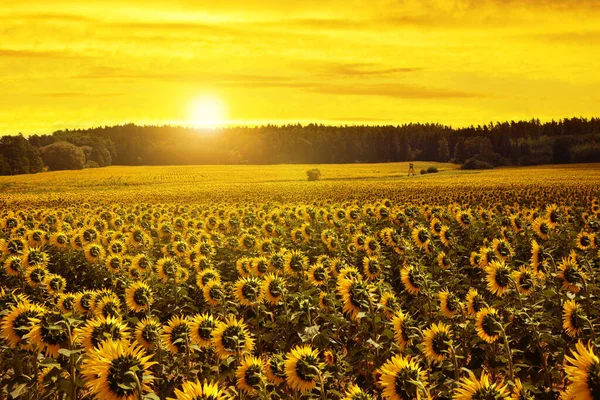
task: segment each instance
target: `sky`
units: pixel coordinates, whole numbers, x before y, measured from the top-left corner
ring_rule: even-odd
[[[499,121],[538,118],[546,120],[577,116],[600,117],[600,2],[580,0],[237,0],[204,1],[186,0],[62,0],[1,0],[0,5],[0,134],[28,134],[132,122],[140,124],[261,124],[265,123],[396,124],[415,122],[437,122],[457,127]]]

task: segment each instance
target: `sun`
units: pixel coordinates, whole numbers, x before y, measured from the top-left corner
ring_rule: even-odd
[[[189,121],[192,126],[199,128],[204,128],[215,129],[226,124],[227,120],[226,105],[219,97],[213,96],[203,96],[198,98],[191,104]]]

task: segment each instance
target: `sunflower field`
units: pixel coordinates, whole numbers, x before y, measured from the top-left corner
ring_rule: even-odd
[[[223,399],[407,399],[600,399],[599,317],[600,241],[600,172],[593,166],[510,169],[467,174],[447,167],[435,176],[407,178],[383,167],[363,181],[323,167],[324,181],[304,182],[291,177],[305,175],[306,166],[266,168],[261,178],[241,169],[174,167],[109,168],[44,176],[5,178],[0,197],[0,399],[218,400]],[[277,168],[289,168],[289,179],[277,180]]]

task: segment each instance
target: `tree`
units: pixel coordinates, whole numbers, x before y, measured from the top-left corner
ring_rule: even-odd
[[[438,140],[438,161],[443,162],[448,162],[448,161],[450,157],[450,152],[448,142],[449,141],[445,138],[441,138],[443,139]]]
[[[84,152],[81,148],[64,141],[59,141],[45,147],[41,151],[43,160],[46,165],[51,170],[83,169],[86,159]]]

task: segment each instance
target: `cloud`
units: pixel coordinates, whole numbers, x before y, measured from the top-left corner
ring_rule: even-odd
[[[374,96],[382,96],[395,98],[414,99],[439,99],[464,98],[487,97],[481,94],[456,90],[432,88],[417,86],[407,85],[399,83],[383,83],[379,84],[353,85],[326,85],[317,87],[313,90],[319,93],[337,95]]]
[[[424,68],[418,67],[387,67],[380,64],[372,63],[349,63],[345,64],[334,64],[329,69],[329,73],[340,76],[374,76],[391,75],[421,71]]]
[[[86,97],[107,97],[120,96],[125,93],[108,93],[86,92],[46,92],[44,93],[35,93],[34,96],[56,98],[65,98]]]

